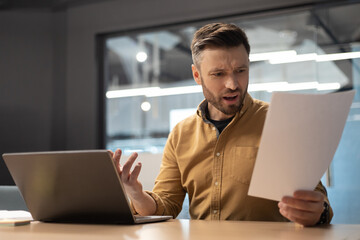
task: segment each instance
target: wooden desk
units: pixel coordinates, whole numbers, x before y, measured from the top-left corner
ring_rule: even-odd
[[[124,240],[144,239],[159,240],[191,240],[189,239],[198,240],[204,239],[209,240],[253,239],[284,239],[288,240],[307,239],[324,239],[328,240],[335,239],[353,239],[360,240],[360,225],[331,225],[323,227],[304,228],[293,223],[255,222],[227,221],[210,221],[188,220],[171,220],[166,222],[137,225],[96,225],[74,224],[60,224],[33,222],[29,225],[13,227],[5,226],[0,227],[0,239],[32,240],[67,239],[73,240],[80,239],[96,239],[105,240],[109,239]]]

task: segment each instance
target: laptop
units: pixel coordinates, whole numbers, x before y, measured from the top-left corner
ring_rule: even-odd
[[[19,189],[34,220],[46,222],[77,223],[99,223],[130,224],[163,221],[173,218],[171,216],[140,216],[134,215],[131,209],[129,201],[120,178],[117,172],[110,153],[106,150],[88,150],[84,151],[33,152],[27,153],[13,153],[3,154],[3,158],[15,182]]]

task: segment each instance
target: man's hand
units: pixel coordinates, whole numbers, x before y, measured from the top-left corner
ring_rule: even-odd
[[[309,191],[302,190],[294,192],[293,197],[287,196],[283,197],[279,204],[278,203],[280,213],[285,217],[290,220],[297,223],[301,224],[305,226],[312,226],[316,224],[319,220],[322,213],[324,209],[324,196],[322,193],[314,191]]]
[[[138,178],[141,168],[141,163],[137,163],[132,171],[130,171],[138,155],[137,153],[133,153],[124,164],[123,167],[120,163],[120,160],[122,153],[120,149],[117,149],[115,152],[109,151],[113,156],[113,160],[117,170],[125,188],[126,193],[131,200],[136,211],[141,215],[151,215],[155,213],[156,209],[156,204],[153,198],[143,191],[143,187]]]
[[[123,166],[120,164],[120,160],[122,153],[121,149],[117,149],[113,155],[113,160],[117,170],[120,176],[126,191],[130,198],[135,198],[140,194],[141,194],[143,189],[142,184],[138,181],[138,177],[141,169],[141,164],[140,162],[136,164],[132,172],[130,172],[131,168],[133,165],[138,155],[137,153],[132,153],[132,154],[128,159]]]

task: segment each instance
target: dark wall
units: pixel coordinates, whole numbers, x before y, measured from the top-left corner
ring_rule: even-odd
[[[66,115],[67,115],[65,106],[66,102],[66,73],[67,43],[67,23],[66,19],[67,15],[65,11],[53,13],[52,21],[53,23],[52,34],[53,52],[52,92],[53,96],[51,100],[52,104],[51,115],[51,150],[66,150]]]
[[[51,126],[52,73],[52,64],[53,60],[52,47],[52,14],[44,12],[31,13],[21,12],[1,12],[0,15],[0,153],[9,152],[29,151],[48,150],[50,146]],[[0,164],[0,184],[7,184],[12,183],[12,179],[9,176],[5,168],[2,158]]]

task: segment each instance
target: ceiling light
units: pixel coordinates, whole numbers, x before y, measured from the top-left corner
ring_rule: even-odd
[[[139,52],[136,54],[136,58],[138,62],[144,62],[146,61],[148,56],[147,55],[145,52],[141,51],[142,52]]]
[[[248,88],[248,92],[266,91],[274,91],[274,89],[278,89],[287,84],[287,82],[270,82],[268,83],[259,83],[249,84]]]
[[[317,88],[318,91],[329,90],[337,90],[341,88],[341,87],[340,83],[318,83]]]
[[[284,82],[273,82],[271,83],[263,83],[249,84],[248,90],[249,92],[264,91],[270,92],[279,91],[293,91],[306,90],[315,89],[319,91],[330,90],[335,90],[340,89],[341,85],[338,83],[330,83],[308,82],[292,83]]]
[[[118,98],[125,97],[140,96],[145,95],[150,92],[155,91],[160,89],[160,87],[149,87],[145,88],[138,88],[119,90],[115,90],[107,91],[106,93],[106,97],[109,98]]]
[[[151,108],[151,104],[148,102],[146,101],[141,104],[141,109],[146,112],[150,110]]]
[[[155,97],[173,95],[187,94],[194,93],[202,93],[202,89],[201,85],[190,85],[192,86],[187,86],[168,88],[160,88],[154,91],[149,91],[146,95],[146,97]]]
[[[280,55],[282,54],[277,55],[275,54],[271,56],[268,60],[269,60],[270,64],[277,64],[290,63],[308,61],[316,61],[318,62],[333,61],[351,59],[360,58],[360,53],[359,51],[357,52],[347,52],[343,53],[325,54],[319,55],[315,53],[304,54],[296,55],[298,54],[292,55]],[[262,60],[257,60],[260,61]]]
[[[285,57],[283,56],[275,57],[269,60],[270,64],[277,64],[290,63],[299,62],[316,60],[317,56],[317,54],[315,53],[311,53],[307,54],[302,54],[289,57],[285,56]]]
[[[250,54],[249,58],[251,62],[260,61],[264,61],[269,60],[273,58],[285,58],[295,56],[297,55],[297,52],[294,50],[291,50],[287,51],[281,51],[262,53],[258,53]]]
[[[318,55],[316,59],[317,62],[330,61],[342,60],[349,59],[360,58],[360,52],[347,52],[345,53],[338,53],[332,54]]]
[[[198,93],[202,93],[202,87],[199,85],[192,85],[190,86],[168,88],[151,87],[147,88],[138,88],[122,90],[109,91],[105,94],[107,98],[114,98],[129,97],[138,96],[155,97],[186,94]],[[341,86],[340,83],[330,83],[308,82],[295,83],[281,82],[272,82],[268,83],[259,83],[249,84],[248,88],[248,92],[267,91],[267,92],[280,91],[293,91],[315,89],[319,91],[330,90],[335,90],[340,89]]]

